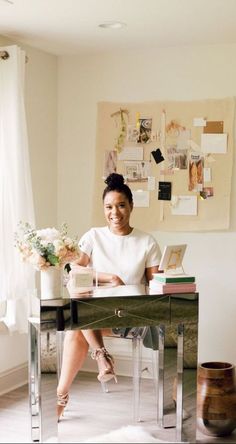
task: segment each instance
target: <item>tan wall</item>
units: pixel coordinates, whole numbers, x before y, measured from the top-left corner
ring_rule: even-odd
[[[207,98],[222,98],[235,95],[236,61],[235,57],[236,45],[216,45],[203,47],[170,48],[151,51],[89,57],[59,57],[58,62],[56,57],[30,47],[26,48],[30,60],[27,66],[26,91],[26,101],[32,173],[37,222],[37,226],[48,226],[56,223],[57,199],[58,195],[58,222],[68,221],[71,232],[81,234],[91,226],[91,216],[95,148],[96,136],[96,107],[98,101],[136,102],[158,100],[195,100]],[[236,353],[234,344],[236,307],[234,272],[236,257],[235,222],[236,218],[235,191],[232,192],[231,232],[194,233],[154,232],[162,248],[165,244],[187,242],[188,246],[184,263],[186,271],[196,274],[200,296],[200,324],[199,357],[200,361],[214,359],[236,361]],[[17,341],[17,335],[10,337],[1,336],[1,350],[8,358],[1,364],[0,372],[15,365],[19,365],[27,359],[27,339]],[[236,176],[234,168],[232,190],[236,189]],[[9,44],[7,39],[0,37],[0,45]],[[10,346],[12,351],[13,360],[9,355]],[[58,166],[57,163],[57,137],[58,139]],[[14,349],[19,350],[14,356]],[[57,74],[59,82],[57,91]]]
[[[179,47],[125,54],[121,53],[86,57],[60,57],[58,63],[58,114],[59,118],[58,133],[58,171],[59,175],[58,194],[58,217],[60,221],[66,218],[73,232],[81,234],[91,226],[91,216],[96,134],[96,107],[98,101],[137,102],[159,100],[196,100],[208,98],[222,98],[236,96],[236,45],[215,45],[213,46]],[[233,175],[231,207],[231,232],[188,233],[154,232],[162,248],[166,244],[187,242],[188,246],[184,263],[186,271],[196,274],[200,298],[199,360],[228,360],[236,363],[236,352],[234,343],[236,308],[234,272],[236,261],[236,243],[235,230],[236,224],[235,202],[236,176],[234,167]]]

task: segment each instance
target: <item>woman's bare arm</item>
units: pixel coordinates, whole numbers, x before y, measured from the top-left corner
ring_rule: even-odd
[[[158,266],[152,266],[154,267],[150,267],[146,268],[145,273],[146,279],[148,283],[153,277],[153,273],[157,273],[159,268]]]
[[[98,283],[109,283],[113,286],[124,285],[124,283],[116,274],[98,272],[96,277],[96,269],[94,272],[94,280],[97,279]],[[81,252],[79,259],[74,264],[73,262],[73,267],[80,266],[84,267],[88,266],[90,260],[89,256],[85,253]]]
[[[104,273],[98,273],[97,275],[98,283],[109,283],[113,286],[124,285],[124,283],[118,276],[114,274]]]

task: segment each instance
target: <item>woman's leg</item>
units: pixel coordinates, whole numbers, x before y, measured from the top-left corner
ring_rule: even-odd
[[[68,393],[70,387],[76,375],[82,366],[88,352],[89,345],[81,331],[77,330],[78,331],[67,331],[64,338],[63,355],[61,372],[57,389],[57,393],[63,394]]]
[[[84,336],[87,342],[93,350],[91,355],[93,359],[96,359],[98,366],[99,373],[97,378],[100,382],[104,382],[109,380],[113,378],[117,381],[116,376],[114,370],[114,361],[112,356],[108,352],[104,346],[103,337],[104,331],[100,330],[82,330]]]
[[[61,372],[57,389],[58,403],[57,409],[58,419],[63,413],[63,411],[69,399],[68,394],[70,387],[75,377],[83,364],[88,352],[89,346],[93,349],[93,357],[97,360],[99,371],[98,380],[103,381],[108,380],[114,377],[116,379],[114,371],[113,362],[112,358],[105,349],[101,330],[84,330],[82,331],[78,330],[76,331],[67,331],[65,335],[63,350],[63,355]]]
[[[62,365],[61,372],[57,389],[57,415],[59,420],[69,399],[69,395],[68,393],[71,385],[76,375],[80,369],[87,355],[88,350],[89,346],[84,336],[81,331],[77,330],[78,331],[67,331],[65,335],[64,341],[63,352]]]
[[[83,334],[83,335],[87,342],[93,350],[104,347],[103,337],[102,330],[81,330]]]
[[[95,351],[104,348],[104,344],[103,340],[102,331],[98,330],[76,330],[72,331],[67,331],[64,338],[63,355],[61,372],[57,389],[57,394],[66,394],[69,390],[72,383],[75,377],[82,366],[87,355],[89,346]],[[104,362],[104,367],[106,367],[108,363]]]
[[[104,344],[103,340],[102,331],[98,330],[78,330],[74,331],[67,331],[65,335],[63,350],[63,356],[61,372],[58,387],[58,393],[67,393],[76,375],[82,366],[87,355],[89,346],[95,351],[95,350],[104,348]]]

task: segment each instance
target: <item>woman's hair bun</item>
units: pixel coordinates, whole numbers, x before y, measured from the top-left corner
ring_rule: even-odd
[[[124,185],[124,177],[120,174],[116,173],[112,173],[106,178],[105,182],[109,188],[114,189],[121,187]]]
[[[127,198],[130,204],[133,206],[133,199],[132,192],[128,185],[125,182],[123,175],[116,173],[111,173],[105,180],[106,185],[107,185],[103,192],[103,197],[102,195],[103,203],[107,193],[111,191],[116,191],[119,193],[123,193]]]

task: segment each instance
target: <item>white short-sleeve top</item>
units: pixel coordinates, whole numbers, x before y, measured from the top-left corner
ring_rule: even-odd
[[[159,265],[161,253],[158,243],[153,236],[134,228],[130,234],[126,235],[117,235],[112,233],[107,226],[103,227],[92,228],[82,236],[79,242],[80,250],[88,255],[90,259],[89,265],[99,272],[109,273],[117,275],[127,285],[131,285],[145,283],[145,268]]]

